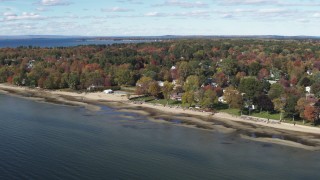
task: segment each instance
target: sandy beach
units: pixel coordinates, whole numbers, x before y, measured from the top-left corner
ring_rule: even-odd
[[[31,98],[35,100],[55,103],[74,106],[82,106],[90,110],[96,111],[100,110],[99,104],[106,105],[120,111],[126,111],[143,115],[160,122],[175,122],[174,124],[214,131],[220,131],[226,133],[237,133],[242,136],[259,141],[285,145],[312,150],[320,150],[320,129],[315,127],[310,127],[298,125],[294,125],[285,123],[277,124],[270,124],[245,120],[241,118],[224,113],[217,113],[213,115],[209,112],[201,112],[188,109],[166,107],[159,105],[145,103],[137,104],[127,99],[126,95],[116,94],[107,94],[102,92],[90,93],[82,93],[61,91],[61,90],[52,91],[35,88],[19,87],[6,84],[0,84],[0,89],[2,93],[7,93],[19,95],[27,98]],[[175,121],[179,119],[179,124]],[[271,138],[276,136],[281,138]]]

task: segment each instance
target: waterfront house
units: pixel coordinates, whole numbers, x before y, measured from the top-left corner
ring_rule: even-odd
[[[182,101],[182,97],[183,93],[172,93],[170,96],[170,98],[171,100]]]

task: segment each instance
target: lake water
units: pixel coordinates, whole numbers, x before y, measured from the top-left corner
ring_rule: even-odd
[[[131,40],[133,41],[126,40],[122,40],[118,41],[114,40],[92,40],[88,39],[70,38],[32,38],[30,39],[0,39],[0,48],[4,48],[8,47],[15,48],[21,46],[25,46],[46,47],[68,47],[82,45],[89,45],[93,44],[98,45],[107,45],[114,44],[119,43],[117,44],[128,43],[134,43],[147,42],[151,42],[155,40]]]
[[[261,179],[320,179],[319,167],[320,161],[320,153],[282,146],[250,141],[239,138],[236,134],[225,134],[177,126],[172,124],[152,122],[143,116],[130,113],[119,112],[107,107],[102,107],[102,111],[94,112],[78,107],[72,107],[38,102],[0,94],[0,179],[76,179],[189,179],[250,179],[254,180]]]

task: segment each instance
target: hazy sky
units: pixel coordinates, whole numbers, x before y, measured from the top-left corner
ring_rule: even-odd
[[[213,35],[309,35],[320,36],[320,0],[147,0],[32,0],[0,0],[0,35],[103,35],[107,36],[122,35]]]

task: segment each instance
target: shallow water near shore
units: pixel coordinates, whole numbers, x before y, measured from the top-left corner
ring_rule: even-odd
[[[236,133],[223,133],[206,131],[174,125],[167,123],[160,123],[149,121],[147,117],[129,112],[119,112],[103,105],[100,111],[90,111],[81,107],[71,107],[38,102],[0,94],[0,179],[320,179],[318,168],[320,160],[320,153],[316,151],[310,151],[273,144],[253,141],[240,138]]]

